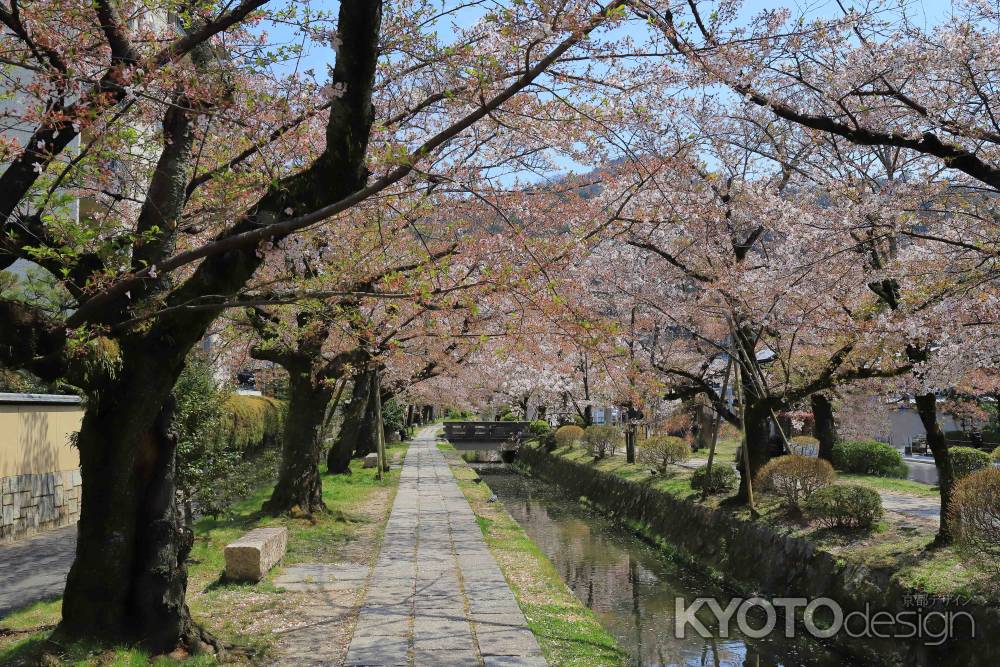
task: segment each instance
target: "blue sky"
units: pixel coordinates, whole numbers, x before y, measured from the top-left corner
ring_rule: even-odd
[[[840,15],[841,11],[835,0],[789,0],[785,1],[745,0],[739,15],[739,22],[745,22],[764,10],[785,7],[792,9],[793,15],[804,14],[809,18]],[[911,17],[916,21],[920,21],[929,28],[947,18],[951,11],[953,4],[951,0],[910,0],[906,3],[910,8]],[[325,65],[332,62],[333,54],[332,50],[324,46],[311,45],[301,64],[302,68],[313,68],[319,73],[324,71]],[[482,10],[475,8],[469,8],[450,16],[446,22],[438,26],[438,30],[443,34],[449,31],[449,24],[453,22],[460,27],[468,26],[482,15]],[[275,38],[282,41],[295,42],[299,41],[287,26],[270,25],[265,28]],[[312,7],[335,13],[339,4],[336,0],[314,0]],[[455,0],[441,0],[440,4],[443,8],[458,4]],[[708,12],[712,2],[701,2]],[[851,0],[844,0],[845,6],[851,6]]]
[[[818,18],[838,16],[843,12],[835,0],[745,0],[737,19],[737,24],[744,24],[764,10],[788,7],[794,17],[804,15],[808,18]],[[289,74],[297,67],[299,71],[313,69],[319,82],[325,81],[327,65],[333,65],[334,53],[328,46],[307,42],[306,50],[300,62],[289,62],[275,67],[277,74]],[[948,18],[953,8],[952,0],[903,0],[906,4],[911,20],[928,28],[940,23]],[[442,41],[449,42],[453,25],[459,28],[467,27],[479,19],[485,10],[479,7],[463,9],[442,19],[436,27]],[[269,25],[264,27],[270,34],[273,41],[298,44],[302,40],[289,27],[281,25]],[[335,15],[339,5],[338,0],[313,0],[311,6]],[[620,29],[621,34],[630,34],[638,40],[643,40],[644,25],[634,23]],[[556,159],[564,171],[589,171],[589,167],[575,164],[563,157]],[[439,6],[443,8],[453,7],[467,0],[440,0]],[[710,12],[715,3],[703,0],[699,4],[706,15]],[[528,181],[538,181],[539,175],[525,173],[518,175]],[[506,174],[499,179],[508,184],[514,175]],[[852,6],[852,0],[841,0],[846,7]],[[863,4],[865,0],[857,0],[853,5]],[[887,0],[892,3],[902,0]]]

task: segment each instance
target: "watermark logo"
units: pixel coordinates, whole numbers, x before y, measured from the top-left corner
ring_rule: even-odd
[[[779,597],[770,599],[761,597],[732,598],[723,606],[717,598],[703,597],[694,599],[689,605],[681,596],[675,599],[675,637],[684,639],[691,630],[704,638],[718,637],[729,638],[733,624],[743,636],[758,640],[780,630],[786,638],[795,638],[799,629],[796,619],[801,617],[801,626],[814,638],[827,639],[844,632],[851,638],[918,639],[928,646],[939,646],[961,631],[963,637],[975,638],[975,618],[966,611],[928,609],[920,606],[915,609],[891,613],[887,611],[872,611],[867,603],[864,609],[845,613],[839,603],[830,598]],[[782,626],[779,630],[778,609],[782,610]],[[714,628],[706,627],[705,621]]]

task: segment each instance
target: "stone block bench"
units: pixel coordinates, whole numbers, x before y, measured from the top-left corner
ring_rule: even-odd
[[[248,581],[260,581],[274,565],[282,559],[287,548],[288,531],[284,526],[275,528],[260,528],[252,530],[236,541],[226,546],[224,550],[225,566],[225,576],[227,580]]]

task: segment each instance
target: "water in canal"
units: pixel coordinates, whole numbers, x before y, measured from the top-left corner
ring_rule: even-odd
[[[702,577],[669,560],[662,553],[627,529],[611,522],[567,496],[562,490],[525,476],[494,469],[499,466],[475,466],[509,512],[550,559],[579,599],[595,612],[600,622],[633,658],[637,666],[675,665],[765,667],[782,665],[787,667],[848,665],[852,663],[809,638],[786,639],[781,631],[785,624],[779,618],[777,631],[765,639],[751,639],[738,635],[733,622],[730,637],[704,639],[690,629],[682,640],[674,636],[675,599],[682,595],[689,603],[696,597],[719,596],[724,607],[730,599]]]

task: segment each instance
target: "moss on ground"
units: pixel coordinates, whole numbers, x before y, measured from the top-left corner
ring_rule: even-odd
[[[595,615],[569,589],[551,562],[514,519],[504,510],[501,502],[487,502],[493,492],[484,482],[473,482],[478,476],[449,445],[439,446],[446,455],[460,487],[471,505],[489,548],[496,559],[524,614],[530,628],[535,635],[550,667],[608,667],[628,664],[628,657],[615,640],[600,624]]]
[[[289,530],[288,548],[283,564],[332,561],[360,530],[384,527],[384,516],[378,517],[379,526],[371,526],[372,518],[365,508],[373,496],[385,489],[394,490],[398,483],[401,466],[393,466],[381,483],[375,478],[375,469],[364,469],[362,461],[351,461],[352,475],[323,475],[323,498],[330,511],[320,515],[298,518],[261,516],[258,510],[270,494],[270,487],[263,488],[232,507],[229,516],[222,518],[206,518],[196,523],[194,544],[189,560],[189,581],[187,598],[193,617],[226,642],[240,647],[247,655],[241,661],[259,661],[273,654],[277,638],[268,623],[294,613],[293,597],[275,588],[270,581],[281,569],[276,567],[269,577],[257,584],[225,582],[222,577],[224,568],[223,547],[255,527],[286,526]],[[61,614],[61,599],[38,603],[0,619],[0,665],[34,665],[43,652],[58,657],[61,664],[78,666],[91,665],[127,666],[184,664],[194,667],[219,664],[214,656],[152,657],[140,650],[126,647],[109,648],[83,643],[58,647],[47,641]],[[387,447],[389,458],[404,457],[408,445],[398,443]]]

